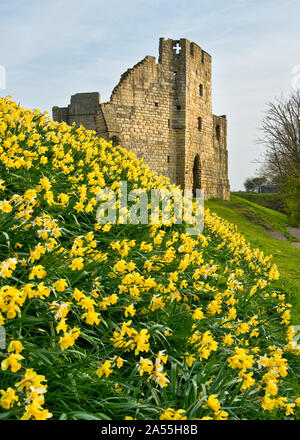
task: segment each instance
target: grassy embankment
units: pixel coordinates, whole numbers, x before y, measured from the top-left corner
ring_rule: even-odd
[[[248,192],[240,191],[238,192],[233,192],[231,193],[232,195],[240,197],[249,201],[277,211],[283,212],[284,211],[280,197],[278,193],[262,193]]]
[[[0,102],[0,324],[5,328],[7,345],[0,351],[0,419],[17,419],[162,420],[196,419],[213,420],[275,420],[299,417],[299,348],[294,345],[294,331],[290,324],[290,299],[279,293],[285,279],[290,280],[291,274],[286,274],[282,263],[283,280],[278,283],[279,273],[276,266],[256,245],[279,261],[278,252],[291,265],[300,253],[288,243],[273,243],[261,226],[257,225],[261,217],[270,216],[269,223],[283,227],[283,219],[233,198],[231,202],[209,202],[213,210],[223,210],[223,218],[229,217],[255,246],[251,248],[235,226],[206,210],[203,235],[189,236],[184,225],[168,224],[127,223],[127,213],[121,210],[122,221],[100,224],[98,214],[105,209],[98,197],[104,187],[120,194],[120,182],[126,181],[129,189],[175,189],[166,178],[154,174],[130,152],[96,137],[84,128],[54,122],[38,111],[25,110],[5,97]],[[137,209],[135,200],[129,208]]]
[[[277,282],[278,290],[286,290],[289,294],[289,299],[293,306],[292,320],[294,324],[300,324],[300,250],[294,247],[290,241],[284,241],[271,237],[268,228],[281,232],[290,240],[293,239],[286,229],[288,222],[287,215],[267,208],[232,194],[230,201],[215,200],[215,199],[207,201],[205,206],[215,212],[223,218],[237,225],[239,232],[241,232],[253,247],[258,247],[266,253],[273,255],[274,261],[278,266],[281,276]]]

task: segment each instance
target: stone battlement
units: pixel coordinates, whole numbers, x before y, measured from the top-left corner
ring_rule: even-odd
[[[64,108],[53,107],[53,119],[82,125],[89,129],[95,130],[98,136],[131,150],[154,170],[169,177],[173,183],[177,183],[183,188],[204,188],[206,198],[212,197],[229,199],[230,193],[228,178],[227,120],[225,115],[217,116],[212,114],[211,85],[211,56],[195,43],[185,39],[176,40],[160,38],[158,63],[154,56],[148,56],[122,74],[119,82],[113,90],[109,102],[101,103],[99,92],[72,95],[70,104]]]

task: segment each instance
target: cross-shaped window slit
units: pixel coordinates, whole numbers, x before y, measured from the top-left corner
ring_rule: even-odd
[[[177,42],[175,46],[173,48],[176,52],[176,54],[179,54],[181,50],[181,47],[179,43]]]

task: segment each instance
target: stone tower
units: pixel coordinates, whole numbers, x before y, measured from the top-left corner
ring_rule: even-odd
[[[176,40],[160,38],[158,64],[154,57],[147,56],[132,68],[123,73],[119,82],[113,91],[109,102],[101,103],[99,92],[77,94],[72,96],[70,106],[62,108],[53,107],[53,120],[84,125],[88,129],[95,130],[98,136],[131,150],[154,170],[169,177],[172,182],[179,184],[183,188],[193,189],[204,188],[205,198],[216,198],[229,199],[230,193],[228,177],[227,128],[226,116],[216,116],[212,114],[211,79],[211,56],[196,44],[185,39]]]

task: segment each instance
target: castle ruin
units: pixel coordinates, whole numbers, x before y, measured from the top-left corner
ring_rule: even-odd
[[[160,38],[159,49],[159,59],[157,64],[155,57],[147,56],[132,68],[123,73],[119,82],[113,91],[109,102],[101,103],[99,92],[79,93],[72,96],[70,104],[66,107],[53,107],[53,120],[79,124],[89,129],[95,130],[98,136],[133,151],[138,158],[142,158],[151,169],[170,178],[171,182],[178,184],[183,188],[192,189],[200,188],[204,189],[205,198],[213,198],[230,199],[230,190],[228,176],[227,125],[226,115],[218,116],[212,114],[211,56],[196,44],[185,39],[176,40]]]

